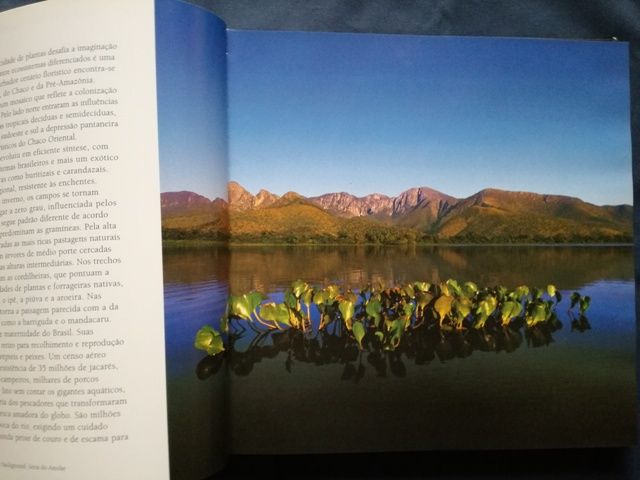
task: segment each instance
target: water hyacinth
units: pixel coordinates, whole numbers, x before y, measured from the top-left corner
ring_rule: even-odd
[[[195,348],[206,351],[208,355],[213,356],[225,351],[223,339],[220,333],[210,326],[209,325],[205,325],[197,332],[194,344]]]
[[[276,303],[261,292],[252,291],[242,295],[230,296],[221,323],[224,332],[237,325],[244,330],[243,323],[256,332],[293,329],[306,333],[315,334],[337,324],[354,339],[361,350],[368,340],[378,342],[386,350],[395,350],[407,334],[418,328],[436,329],[442,332],[464,331],[472,329],[480,331],[488,327],[517,328],[521,326],[532,328],[542,324],[559,324],[555,309],[563,297],[554,285],[548,285],[543,289],[523,285],[511,290],[503,286],[481,287],[472,282],[460,282],[450,279],[444,282],[432,283],[420,281],[387,287],[369,284],[360,289],[344,288],[334,284],[314,286],[302,280],[295,280],[284,292],[282,302]],[[206,325],[196,335],[195,347],[216,356],[224,350],[221,333]],[[578,329],[587,324],[585,314],[591,299],[576,292],[571,297],[570,316]],[[314,333],[312,316],[319,319]],[[577,305],[579,311],[577,320],[572,312]]]

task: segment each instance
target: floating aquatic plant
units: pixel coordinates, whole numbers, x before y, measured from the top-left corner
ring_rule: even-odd
[[[256,291],[230,296],[221,323],[221,333],[209,326],[203,327],[196,335],[195,347],[205,351],[212,356],[224,351],[221,334],[237,327],[244,331],[246,325],[257,333],[291,329],[305,333],[319,333],[334,325],[345,331],[355,342],[361,351],[367,342],[376,342],[384,350],[391,351],[397,349],[403,339],[419,328],[436,329],[443,333],[473,330],[482,332],[487,328],[519,329],[522,325],[529,329],[545,324],[559,324],[555,311],[563,297],[553,284],[543,289],[522,285],[514,289],[498,286],[480,288],[473,282],[460,282],[450,279],[441,283],[415,282],[387,287],[381,284],[369,284],[358,290],[334,285],[314,286],[302,280],[293,281],[284,292],[282,302],[275,302],[262,293]],[[580,317],[571,324],[574,329],[584,330],[589,327],[585,315],[591,299],[576,292],[571,295],[570,315],[577,305]],[[315,309],[318,320],[315,332],[312,323]]]

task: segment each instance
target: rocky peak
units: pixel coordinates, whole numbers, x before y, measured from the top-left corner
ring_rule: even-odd
[[[181,191],[177,192],[165,192],[161,193],[161,210],[164,215],[174,215],[189,211],[201,211],[210,208],[211,202],[208,198],[190,191]]]
[[[181,191],[177,192],[165,192],[161,193],[161,207],[164,208],[180,207],[200,205],[206,205],[210,203],[209,199],[201,195],[188,191]]]
[[[376,193],[368,195],[364,197],[357,197],[345,192],[340,192],[336,193],[330,193],[309,199],[322,208],[347,217],[374,215],[384,213],[390,213],[391,209],[392,199],[388,196]]]
[[[177,192],[161,192],[161,209],[163,216],[187,215],[196,212],[209,212],[215,210],[226,210],[227,202],[220,198],[216,198],[210,201],[208,198],[190,191],[181,191]]]
[[[393,199],[393,213],[395,216],[404,214],[414,209],[419,206],[423,206],[432,205],[436,211],[440,210],[443,205],[452,205],[457,201],[455,198],[430,188],[426,187],[419,187],[417,188],[412,188],[403,192]]]
[[[236,210],[246,210],[252,208],[255,200],[254,196],[238,183],[234,181],[228,182],[228,196],[230,208]]]
[[[272,193],[262,188],[255,197],[253,205],[255,207],[268,207],[274,204],[279,198],[279,196]]]
[[[280,199],[283,203],[288,203],[299,200],[305,200],[305,197],[296,192],[292,191],[291,191],[284,193]]]

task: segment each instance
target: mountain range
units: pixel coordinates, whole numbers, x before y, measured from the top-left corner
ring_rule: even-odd
[[[161,207],[163,239],[204,238],[222,240],[228,238],[229,225],[228,204],[225,200],[218,198],[211,200],[194,192],[184,191],[172,192],[161,193]]]
[[[633,209],[631,205],[597,206],[573,197],[491,189],[486,189],[466,198],[456,198],[428,187],[411,188],[394,197],[376,193],[360,197],[344,192],[330,193],[312,197],[305,197],[295,192],[288,192],[280,196],[263,189],[254,195],[235,181],[228,184],[228,203],[219,198],[212,200],[192,192],[166,192],[161,194],[164,238],[229,238],[240,241],[331,242],[360,243],[397,243],[418,241],[505,242],[629,242],[632,238]]]

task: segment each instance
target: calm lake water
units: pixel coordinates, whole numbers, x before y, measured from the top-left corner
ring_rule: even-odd
[[[635,440],[635,341],[633,256],[631,247],[464,247],[239,247],[165,251],[165,294],[169,415],[173,472],[197,477],[213,447],[250,454],[458,449],[515,448],[628,445]],[[209,358],[193,348],[194,333],[205,323],[216,325],[228,294],[259,290],[278,300],[289,283],[298,277],[314,284],[334,283],[355,287],[379,280],[388,284],[420,280],[435,282],[452,278],[484,285],[541,286],[554,283],[565,297],[558,309],[562,329],[484,338],[423,334],[394,353],[360,352],[336,336],[267,335],[260,339],[248,333],[234,342],[231,356]],[[593,297],[588,316],[591,330],[573,332],[566,312],[572,290]],[[231,401],[227,401],[224,384],[229,383]]]

